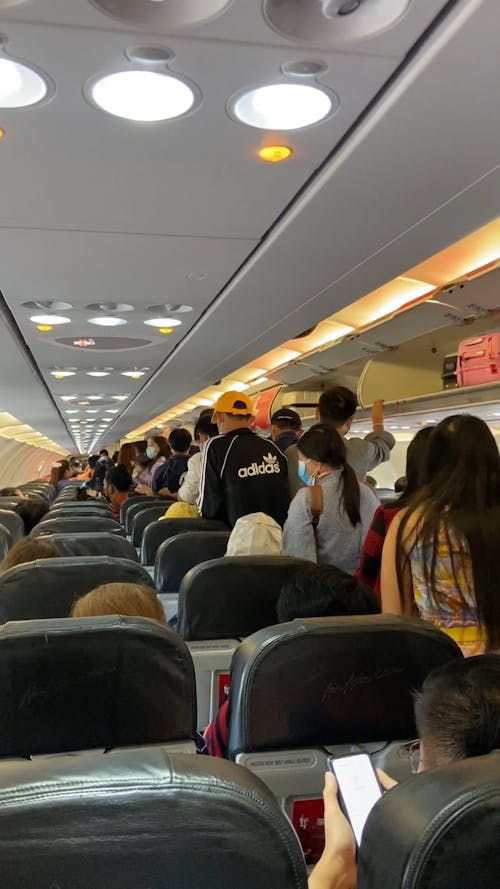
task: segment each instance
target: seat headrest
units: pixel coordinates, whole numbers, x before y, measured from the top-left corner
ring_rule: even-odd
[[[385,615],[302,619],[267,628],[246,639],[235,652],[231,667],[230,698],[231,709],[229,749],[232,758],[240,751],[253,752],[261,750],[415,738],[413,695],[431,669],[461,655],[460,649],[447,635],[422,620]]]
[[[92,556],[104,555],[114,558],[120,558],[137,562],[138,558],[136,550],[130,541],[119,535],[107,532],[103,532],[96,534],[91,532],[73,533],[74,534],[58,533],[44,536],[44,541],[49,541],[53,543],[64,557],[94,555]]]
[[[311,565],[309,561],[283,556],[240,556],[215,559],[195,567],[183,579],[179,593],[179,632],[183,638],[190,641],[241,637],[246,636],[277,621],[276,604],[283,586],[295,572]]]
[[[183,578],[193,567],[206,561],[224,556],[230,532],[216,531],[214,532],[189,532],[177,535],[165,541],[159,546],[155,560],[155,583],[159,593],[178,592]]]
[[[172,754],[161,747],[114,751],[104,756],[93,753],[25,763],[0,764],[0,826],[3,853],[0,857],[0,883],[9,889],[26,889],[34,887],[91,887],[95,889],[166,889],[192,889],[202,886],[206,889],[251,889],[260,884],[278,889],[307,889],[307,877],[302,854],[291,826],[266,786],[247,770],[224,761],[206,757]]]
[[[401,889],[455,889],[462,887],[493,887],[498,885],[498,839],[500,835],[500,751],[484,756],[460,761],[444,768],[417,775],[385,794],[372,811],[365,826],[358,860],[358,889],[378,889],[385,886]]]
[[[104,556],[77,556],[73,557],[43,559],[16,566],[0,575],[0,624],[8,621],[57,618],[68,617],[74,601],[78,598],[101,584],[114,582],[133,583],[154,587],[153,581],[145,568],[127,559]]]
[[[157,621],[141,618],[106,616],[95,618],[13,622],[0,627],[0,674],[4,680],[0,685],[0,757],[18,756],[185,740],[194,737],[196,721],[196,699],[194,669],[189,651],[178,635]]]
[[[141,562],[145,565],[153,565],[158,547],[165,540],[178,534],[193,531],[227,531],[228,529],[224,523],[216,520],[182,518],[184,519],[165,519],[161,521],[154,521],[145,528],[142,538],[141,547]]]
[[[42,520],[30,533],[30,537],[36,537],[57,532],[71,533],[84,531],[105,532],[117,533],[123,535],[124,533],[120,525],[114,519],[99,515],[91,516],[80,515],[76,516],[68,516],[64,515],[53,518],[47,517]],[[46,516],[50,516],[49,512]]]
[[[23,521],[19,514],[10,508],[6,509],[0,508],[0,524],[4,525],[9,531],[12,537],[14,543],[21,539],[24,535],[25,530]]]

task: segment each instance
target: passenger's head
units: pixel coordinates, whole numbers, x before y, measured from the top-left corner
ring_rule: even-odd
[[[119,452],[117,449],[113,454],[111,458],[112,462],[116,464],[118,462]]]
[[[90,455],[88,459],[88,464],[92,474],[94,473],[97,465],[100,459],[98,455]]]
[[[20,489],[13,487],[5,487],[0,490],[0,497],[14,497],[25,498],[26,496]]]
[[[31,531],[49,511],[49,506],[45,501],[30,499],[23,499],[20,503],[16,505],[16,511],[23,520],[25,533],[27,536]]]
[[[299,435],[301,428],[301,418],[297,412],[289,408],[281,408],[273,413],[271,420],[271,437],[274,442],[283,432],[291,431]]]
[[[419,771],[443,766],[454,761],[487,754],[500,747],[500,655],[489,654],[475,657],[454,660],[432,671],[425,680],[421,692],[416,696],[415,707],[416,722],[421,744]]]
[[[229,539],[225,556],[270,555],[283,555],[282,530],[276,521],[266,514],[261,512],[244,515],[237,520]]]
[[[63,460],[56,464],[52,467],[50,479],[50,483],[55,487],[63,480],[71,478],[72,472],[68,461]]]
[[[341,501],[353,526],[360,522],[360,488],[355,473],[346,460],[346,448],[343,439],[336,429],[331,424],[317,424],[303,434],[298,445],[299,475],[302,480],[308,484],[319,482],[322,476],[334,470],[340,469],[342,473],[341,486]]]
[[[427,462],[429,442],[430,437],[435,427],[430,425],[418,431],[408,446],[406,458],[406,473],[404,491],[405,500],[411,496],[423,486],[426,480],[427,470]]]
[[[30,538],[24,538],[13,545],[0,565],[0,571],[2,572],[19,565],[37,560],[60,557],[60,553],[56,546],[50,541],[46,541],[41,538],[32,539]]]
[[[283,587],[277,603],[277,612],[280,623],[299,618],[373,614],[380,613],[380,604],[377,597],[373,591],[359,583],[355,578],[332,565],[316,565],[299,570],[293,574]]]
[[[104,457],[108,458],[109,457],[109,453],[107,449],[101,449],[99,452],[99,457]]]
[[[192,437],[190,432],[186,429],[182,428],[172,430],[170,434],[168,440],[172,452],[182,455],[187,455],[192,443]]]
[[[166,624],[166,619],[163,607],[155,592],[152,588],[133,583],[108,583],[100,586],[78,599],[74,604],[71,611],[71,617],[80,618],[115,614],[136,617],[144,617],[153,619]]]
[[[337,429],[340,435],[344,435],[349,431],[358,403],[354,392],[343,386],[336,386],[323,392],[319,399],[317,412],[318,418],[321,423],[330,423]]]
[[[397,567],[400,590],[404,589],[403,574],[407,557],[402,543],[408,522],[417,511],[419,516],[414,545],[422,547],[422,566],[425,583],[434,598],[439,599],[439,581],[436,557],[443,535],[454,542],[451,548],[457,605],[466,610],[471,597],[475,599],[479,623],[486,628],[487,650],[500,651],[500,599],[496,592],[498,581],[497,547],[500,536],[500,461],[496,442],[487,425],[479,418],[469,415],[455,415],[447,418],[437,425],[429,437],[426,467],[426,482],[409,501],[409,510],[399,525],[397,543]],[[472,566],[473,589],[467,589],[467,572],[464,566],[469,559]]]
[[[146,453],[149,460],[155,461],[161,456],[168,458],[172,452],[166,438],[162,436],[153,436],[147,439],[147,444]]]
[[[374,491],[376,491],[377,487],[377,482],[375,478],[373,476],[367,475],[364,483]]]
[[[407,486],[407,480],[406,476],[402,476],[395,480],[394,487],[395,493],[400,494],[404,492]]]
[[[198,445],[201,451],[203,451],[207,441],[218,434],[218,428],[216,424],[212,422],[212,410],[210,409],[209,413],[204,415],[200,415],[194,429],[194,438]]]
[[[123,466],[131,473],[137,458],[136,446],[133,443],[129,442],[122,445],[118,454],[116,463]]]
[[[239,392],[233,391],[228,391],[219,397],[214,407],[212,418],[212,422],[217,425],[219,433],[224,434],[238,428],[249,426],[252,418],[253,410],[253,406],[251,400],[245,395]]]
[[[129,472],[124,466],[118,465],[113,465],[106,471],[104,479],[104,494],[112,504],[120,505],[128,494],[133,483],[132,478]]]

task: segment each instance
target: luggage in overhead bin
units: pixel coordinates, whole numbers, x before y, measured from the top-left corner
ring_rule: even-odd
[[[469,386],[495,382],[500,380],[500,331],[485,336],[473,338],[460,342],[458,349],[457,378],[458,386]]]
[[[457,366],[458,356],[455,352],[454,354],[449,354],[444,357],[442,367],[442,372],[441,379],[442,377],[443,390],[453,389],[458,386],[457,377]]]

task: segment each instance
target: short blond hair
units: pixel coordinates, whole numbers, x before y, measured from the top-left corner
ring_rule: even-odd
[[[166,617],[163,607],[155,592],[152,588],[138,584],[126,583],[110,583],[99,586],[75,601],[71,610],[71,617],[78,618],[116,614],[120,615],[150,618],[166,624]]]

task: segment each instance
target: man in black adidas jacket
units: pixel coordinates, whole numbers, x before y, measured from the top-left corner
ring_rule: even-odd
[[[232,527],[241,516],[256,512],[264,512],[283,525],[287,515],[289,500],[287,458],[272,441],[262,439],[250,429],[253,408],[251,400],[241,393],[228,391],[220,397],[215,406],[212,422],[217,423],[220,434],[207,442],[204,450],[198,508],[204,518],[221,520]]]

